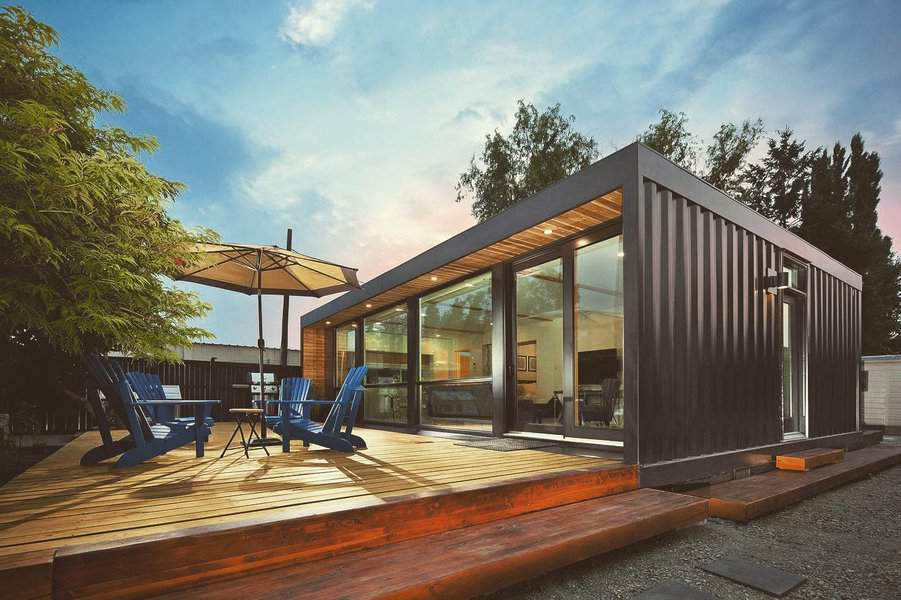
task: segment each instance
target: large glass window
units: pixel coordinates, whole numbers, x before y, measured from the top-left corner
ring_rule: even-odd
[[[563,427],[563,330],[563,266],[561,258],[555,258],[550,261],[520,269],[515,274],[516,352],[516,429],[525,429],[536,424],[543,429],[556,429]]]
[[[356,345],[357,323],[349,323],[336,328],[335,359],[335,383],[337,387],[340,387],[349,370],[355,365],[356,355]]]
[[[366,420],[394,423],[407,423],[407,417],[407,309],[403,306],[397,306],[364,319],[364,362],[368,367],[365,384],[364,416]]]
[[[490,429],[492,417],[491,368],[492,311],[490,274],[483,274],[432,293],[420,300],[421,421],[425,424],[450,427]]]
[[[574,256],[575,303],[575,343],[577,396],[575,422],[576,427],[610,428],[622,429],[623,425],[623,399],[622,378],[624,341],[623,320],[623,237],[618,236],[577,249]]]

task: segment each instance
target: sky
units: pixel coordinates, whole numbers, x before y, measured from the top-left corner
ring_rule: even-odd
[[[392,0],[164,1],[46,1],[22,3],[39,19],[56,28],[61,40],[56,55],[83,71],[96,86],[118,93],[129,106],[125,114],[103,115],[102,121],[157,138],[161,149],[143,160],[153,172],[189,186],[169,211],[187,225],[212,227],[227,241],[284,245],[286,230],[293,227],[295,250],[355,267],[364,282],[474,224],[468,204],[455,202],[454,184],[490,131],[510,129],[518,98],[542,108],[559,102],[578,130],[596,138],[602,156],[628,144],[654,120],[660,107],[687,113],[691,130],[707,141],[723,122],[761,117],[770,133],[788,125],[812,147],[848,141],[858,130],[881,157],[884,174],[879,225],[901,244],[901,2],[762,1],[596,2],[436,2]],[[255,298],[181,282],[215,307],[203,322],[220,343],[256,345]],[[270,297],[264,305],[266,345],[279,345],[282,299]],[[299,345],[299,316],[324,300],[293,298],[289,346]]]

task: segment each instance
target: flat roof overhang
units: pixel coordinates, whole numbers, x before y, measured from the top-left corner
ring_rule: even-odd
[[[302,316],[301,328],[322,327],[328,319],[334,326],[378,311],[492,266],[622,217],[623,191],[627,186],[634,190],[646,178],[776,245],[858,289],[862,287],[861,276],[793,233],[781,227],[640,143],[633,143],[537,193],[499,214],[456,235],[362,285],[360,289],[346,293]],[[553,230],[549,236],[543,233],[548,227]]]

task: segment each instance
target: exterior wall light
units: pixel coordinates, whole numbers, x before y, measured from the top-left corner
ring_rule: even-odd
[[[784,272],[777,273],[773,268],[768,268],[766,277],[764,280],[764,287],[767,293],[773,295],[777,294],[779,289],[785,289],[790,287],[789,276],[788,272]]]

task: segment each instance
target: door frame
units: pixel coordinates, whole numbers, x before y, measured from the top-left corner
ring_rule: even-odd
[[[557,434],[564,438],[575,438],[604,440],[620,442],[624,441],[625,421],[622,428],[577,427],[575,423],[575,399],[576,393],[575,370],[575,253],[577,249],[624,234],[622,220],[618,219],[581,234],[564,239],[544,247],[535,252],[510,262],[511,268],[506,271],[505,296],[504,308],[509,316],[508,335],[505,336],[504,351],[506,367],[505,373],[506,431],[520,431],[515,429],[516,419],[516,373],[517,319],[515,298],[516,294],[516,272],[558,258],[562,259],[563,279],[563,397],[564,413],[562,426],[543,426],[536,423],[520,430],[529,433]]]
[[[806,292],[806,283],[810,265],[784,252],[779,266],[781,273],[787,262],[800,270],[800,288],[788,287],[782,288],[779,300],[780,316],[779,320],[781,336],[779,342],[781,351],[784,346],[784,335],[792,335],[794,344],[792,346],[793,391],[797,396],[795,409],[799,412],[797,419],[798,428],[794,431],[786,432],[784,428],[784,408],[785,398],[783,393],[780,404],[780,420],[783,424],[782,429],[783,440],[802,438],[809,438],[809,400],[807,392],[808,362],[808,296]],[[792,304],[794,321],[791,325],[793,331],[785,332],[783,313],[785,303]],[[784,357],[780,356],[783,381],[785,369]]]
[[[563,246],[558,246],[547,248],[522,260],[514,261],[510,273],[509,287],[510,291],[508,306],[511,317],[510,335],[505,341],[505,350],[508,376],[511,382],[507,387],[507,399],[510,429],[517,425],[517,413],[518,409],[517,390],[518,376],[517,361],[518,349],[517,328],[518,320],[516,300],[516,285],[518,273],[526,269],[559,259],[563,276],[563,318],[561,335],[564,354],[562,364],[564,396],[561,400],[563,404],[563,414],[559,425],[549,425],[534,423],[526,423],[516,430],[531,433],[537,433],[565,435],[567,414],[565,398],[566,394],[566,366],[565,362],[566,348],[566,287],[565,262],[563,258]]]

